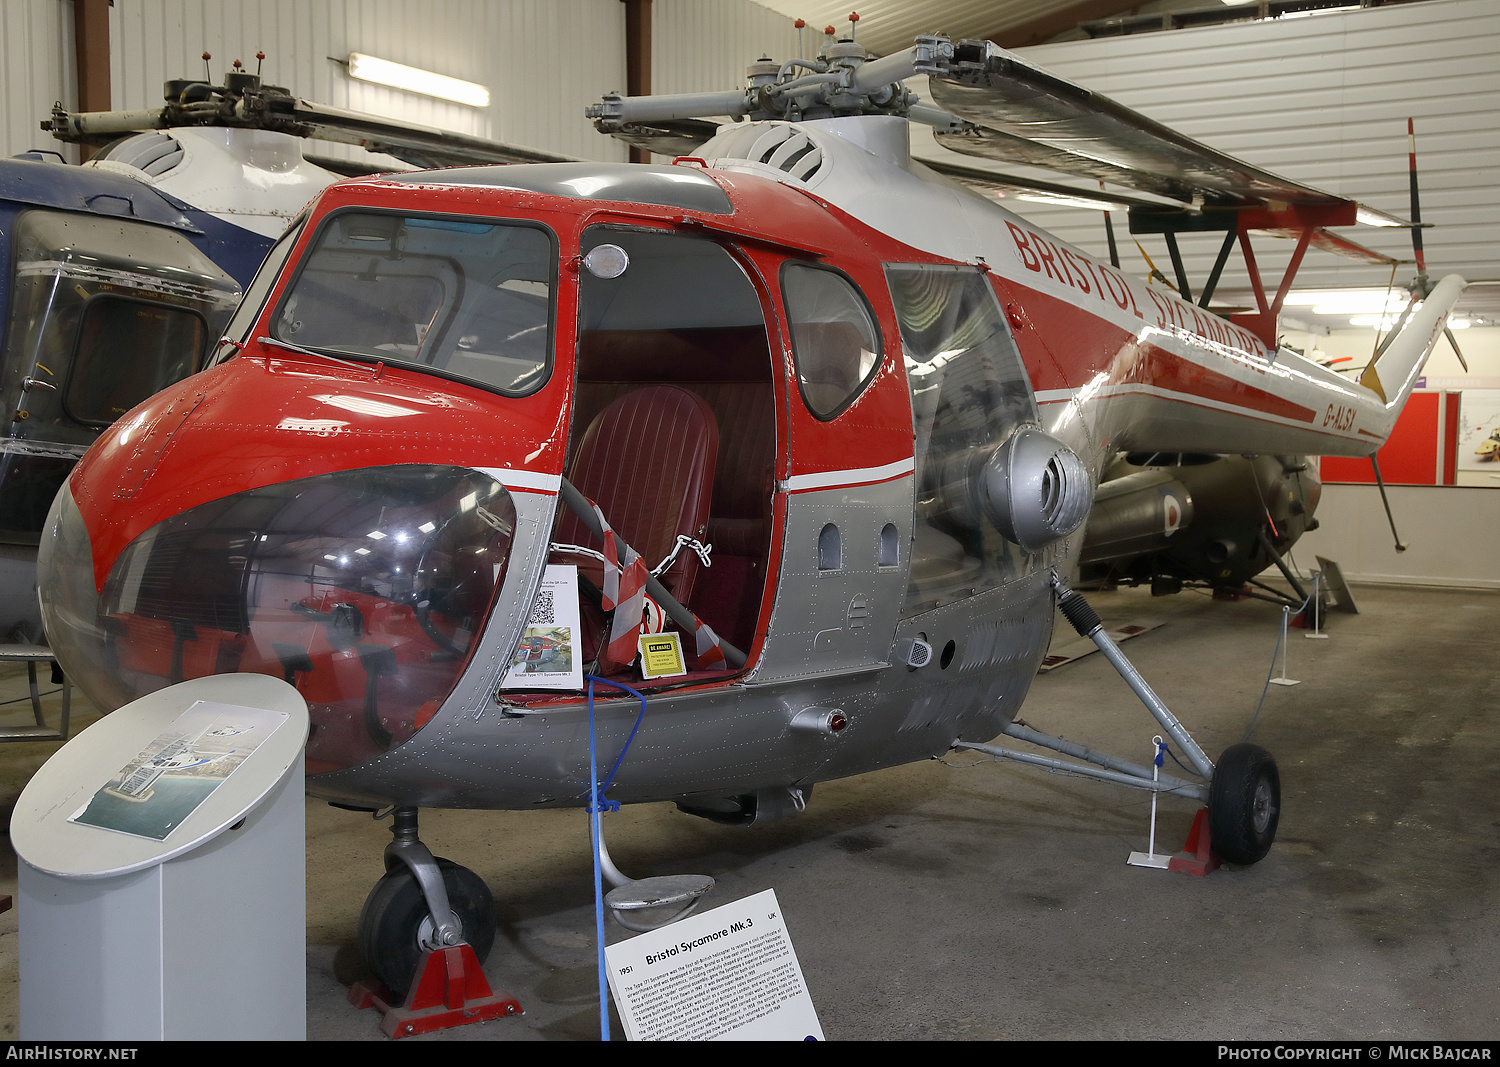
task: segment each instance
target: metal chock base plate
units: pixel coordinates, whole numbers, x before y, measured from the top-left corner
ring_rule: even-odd
[[[1144,853],[1136,851],[1131,853],[1127,861],[1128,865],[1167,870],[1171,859],[1171,855]]]

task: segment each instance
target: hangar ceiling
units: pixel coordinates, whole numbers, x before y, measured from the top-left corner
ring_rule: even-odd
[[[936,32],[955,38],[984,38],[1012,48],[1044,43],[1076,29],[1079,24],[1128,16],[1206,9],[1210,15],[1226,6],[1244,9],[1296,7],[1318,8],[1365,7],[1418,0],[1197,0],[963,0],[753,0],[758,4],[792,19],[804,18],[812,34],[832,25],[841,37],[848,31],[851,10],[860,14],[856,37],[878,56],[908,46],[917,34]]]
[[[1040,42],[1084,20],[1102,18],[1145,7],[1137,0],[919,0],[773,0],[755,1],[790,18],[804,18],[815,33],[832,24],[841,36],[848,32],[850,11],[858,11],[857,38],[871,51],[881,55],[908,46],[917,34],[936,32],[956,38],[969,37],[992,39],[1009,46]],[[1020,40],[1016,39],[1053,26],[1044,38]]]

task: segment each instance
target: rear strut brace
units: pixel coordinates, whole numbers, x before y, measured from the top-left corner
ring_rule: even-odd
[[[1154,782],[1151,769],[1015,723],[1008,723],[1002,730],[1006,735],[1098,765],[1102,770],[1041,756],[968,742],[955,742],[953,748],[979,751],[987,754],[1155,792],[1165,792],[1207,801],[1208,786],[1163,774]],[[1203,778],[1212,780],[1214,764],[1155,693],[1104,630],[1102,621],[1081,595],[1069,589],[1054,571],[1049,579],[1058,599],[1058,607],[1080,635],[1093,641]]]

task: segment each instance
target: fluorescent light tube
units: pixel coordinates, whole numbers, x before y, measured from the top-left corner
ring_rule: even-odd
[[[478,108],[489,107],[490,95],[486,86],[355,52],[348,55],[348,71],[352,78],[377,83],[404,90],[454,101]]]

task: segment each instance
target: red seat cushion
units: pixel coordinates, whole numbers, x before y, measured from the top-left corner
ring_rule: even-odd
[[[718,445],[718,429],[711,407],[697,394],[678,386],[659,385],[640,388],[613,401],[592,421],[580,442],[568,478],[583,495],[598,505],[613,529],[640,554],[649,569],[656,567],[672,550],[680,533],[705,541]],[[660,580],[683,604],[689,602],[700,565],[697,555],[685,548]],[[563,542],[600,547],[572,513],[561,513],[556,538]],[[580,569],[597,583],[603,576],[585,562]]]

